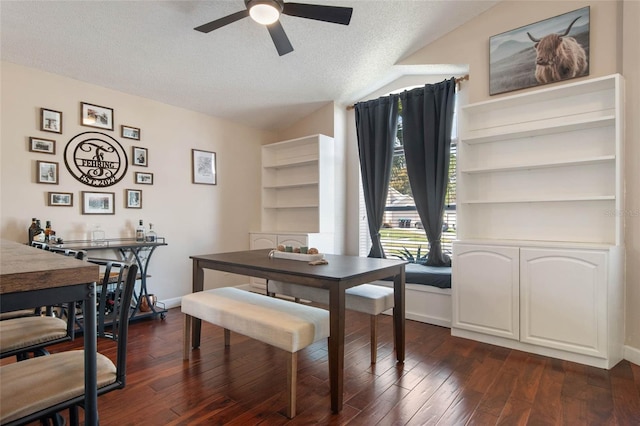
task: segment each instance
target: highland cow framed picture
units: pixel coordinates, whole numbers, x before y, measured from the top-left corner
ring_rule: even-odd
[[[589,75],[590,27],[590,8],[589,6],[515,29],[490,37],[489,46],[489,94],[493,95],[556,82]]]

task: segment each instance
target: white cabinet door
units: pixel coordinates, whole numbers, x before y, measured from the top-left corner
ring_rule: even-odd
[[[524,248],[520,249],[521,294],[521,340],[528,343],[595,356],[606,357],[607,349],[607,251]]]
[[[278,235],[277,237],[278,245],[291,246],[295,248],[296,247],[308,246],[308,235],[304,234],[297,234],[293,235]]]
[[[452,275],[453,316],[452,327],[518,340],[519,336],[519,248],[513,247],[453,244]]]

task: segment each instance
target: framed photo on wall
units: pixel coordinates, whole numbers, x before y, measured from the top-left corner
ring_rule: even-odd
[[[59,162],[37,161],[36,164],[37,175],[36,178],[37,183],[48,184],[58,184],[59,170]]]
[[[126,189],[125,192],[126,208],[133,208],[142,209],[142,190],[130,189]]]
[[[135,183],[138,184],[142,184],[153,185],[153,173],[139,172],[135,172]]]
[[[207,151],[192,149],[192,183],[197,184],[202,184],[217,185],[216,157],[216,153]]]
[[[66,206],[68,207],[73,206],[73,193],[59,192],[48,192],[48,206]]]
[[[113,109],[111,108],[95,105],[83,102],[81,102],[81,124],[84,126],[92,127],[109,130],[114,130],[114,116]]]
[[[40,130],[43,131],[57,133],[62,134],[62,112],[44,108],[40,108]]]
[[[56,144],[55,140],[40,138],[33,137],[29,137],[29,151],[34,152],[52,154],[56,154]]]
[[[140,140],[140,130],[139,128],[123,125],[121,125],[121,137],[129,139],[138,140]]]
[[[137,166],[141,166],[148,167],[148,149],[144,148],[132,146],[132,164]]]
[[[104,214],[105,215],[115,214],[115,205],[114,203],[115,193],[111,192],[94,192],[82,191],[82,214],[87,215],[93,214],[100,215]]]
[[[582,8],[492,36],[489,41],[489,93],[492,95],[589,75],[590,43],[590,6]]]

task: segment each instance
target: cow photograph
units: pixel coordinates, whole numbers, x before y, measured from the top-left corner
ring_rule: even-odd
[[[590,7],[585,7],[580,9],[490,37],[490,95],[502,93],[589,75],[589,51]]]

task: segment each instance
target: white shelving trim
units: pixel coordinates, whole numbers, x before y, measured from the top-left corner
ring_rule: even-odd
[[[615,161],[615,155],[607,155],[567,161],[555,161],[535,163],[525,164],[486,168],[461,169],[461,173],[470,174],[475,174],[497,172],[503,172],[523,170],[560,167],[582,165],[590,165]]]
[[[271,169],[275,170],[288,168],[295,167],[307,166],[319,163],[318,159],[314,159],[312,160],[294,161],[282,162],[277,164],[265,165],[262,167],[265,169]]]
[[[315,204],[309,204],[291,205],[283,206],[269,205],[265,205],[264,208],[267,209],[293,209],[314,208],[318,208],[319,206],[317,203]]]
[[[269,185],[262,187],[267,190],[270,189],[289,189],[305,187],[312,186],[317,186],[319,182],[317,181],[313,181],[309,182],[300,182],[288,184],[274,185]]]
[[[542,197],[538,198],[514,199],[485,199],[462,201],[458,201],[462,204],[497,204],[520,203],[535,203],[550,202],[554,203],[559,202],[568,202],[591,201],[610,201],[615,200],[615,195],[606,195],[602,196],[566,196],[551,198],[546,198]]]

